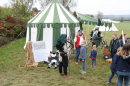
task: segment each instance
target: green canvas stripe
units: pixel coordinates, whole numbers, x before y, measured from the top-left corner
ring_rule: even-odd
[[[57,52],[55,51],[57,50],[55,46],[56,46],[57,41],[60,35],[60,28],[55,28],[57,27],[53,28],[53,52]]]
[[[36,41],[39,41],[40,33],[40,29],[41,28],[37,27],[37,37]]]
[[[42,17],[39,21],[38,23],[44,23],[45,19],[46,19],[49,12],[52,6],[52,3],[51,5]]]
[[[58,4],[62,11],[65,16],[69,22],[70,23],[75,23],[67,14],[60,5],[61,4]]]
[[[43,28],[40,29],[40,34],[39,41],[43,41]]]
[[[29,41],[31,41],[31,27],[29,25]]]
[[[58,12],[56,3],[55,2],[54,12],[54,16],[53,23],[60,23],[60,20]]]

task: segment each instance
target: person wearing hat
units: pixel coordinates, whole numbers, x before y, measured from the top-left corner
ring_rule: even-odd
[[[76,35],[76,37],[74,39],[74,50],[76,50],[75,63],[76,64],[78,64],[78,59],[80,54],[81,42],[82,40],[86,40],[86,38],[83,34],[82,30],[80,30],[78,31],[78,35]],[[80,61],[82,61],[81,58]]]
[[[100,31],[99,30],[99,26],[96,26],[94,30],[94,32],[93,30],[90,34],[91,38],[90,41],[92,42],[92,46],[95,45],[96,45],[96,47],[100,46],[100,44],[102,41],[102,37],[103,37]]]
[[[62,66],[64,70],[64,77],[69,78],[69,76],[67,74],[68,61],[68,57],[67,54],[71,49],[71,47],[67,48],[66,44],[67,40],[67,35],[65,34],[61,34],[58,39],[56,44],[57,52],[59,52],[59,72],[61,77],[62,75]]]

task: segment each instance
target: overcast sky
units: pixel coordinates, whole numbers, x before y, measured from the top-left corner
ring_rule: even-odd
[[[83,14],[97,14],[98,11],[103,12],[104,15],[130,15],[130,0],[78,0],[78,6],[72,10],[75,11],[76,11]],[[2,6],[6,4],[9,4],[9,0],[0,0],[0,6]],[[33,7],[38,7],[36,8],[41,9],[40,5],[37,3],[35,3]]]

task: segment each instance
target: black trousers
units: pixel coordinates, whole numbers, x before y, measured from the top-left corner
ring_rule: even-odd
[[[63,62],[59,62],[59,73],[62,73],[62,66],[64,70],[64,74],[67,75],[67,66],[66,68],[63,64]]]

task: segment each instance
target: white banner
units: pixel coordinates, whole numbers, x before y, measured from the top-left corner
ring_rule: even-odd
[[[45,41],[38,41],[36,42],[32,42],[32,48],[35,62],[37,62],[48,61],[47,49]]]

